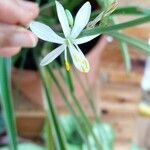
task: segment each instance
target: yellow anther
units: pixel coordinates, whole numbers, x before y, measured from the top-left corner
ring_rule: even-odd
[[[70,71],[70,65],[67,60],[66,62],[65,60],[65,66],[67,71]]]

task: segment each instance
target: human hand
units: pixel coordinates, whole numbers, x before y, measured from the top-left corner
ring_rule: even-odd
[[[36,46],[37,42],[37,38],[29,31],[21,26],[22,25],[26,25],[32,21],[32,20],[38,16],[39,10],[38,5],[32,2],[30,2],[22,0],[0,0],[0,56],[10,56],[14,55],[20,51],[21,47],[32,47]]]

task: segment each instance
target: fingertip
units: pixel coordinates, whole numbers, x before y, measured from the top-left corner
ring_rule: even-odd
[[[21,24],[24,24],[25,25],[29,23],[38,16],[39,12],[39,8],[38,4],[32,2],[26,1],[19,1],[18,3],[21,10],[19,16]],[[25,17],[22,17],[23,16]]]
[[[38,39],[31,31],[26,30],[22,30],[22,31],[15,33],[11,38],[10,43],[11,45],[24,47],[31,48],[35,47],[37,45]]]
[[[38,39],[36,35],[35,35],[31,32],[29,30],[29,35],[31,39],[32,43],[33,44],[31,44],[33,48],[36,47],[37,43],[38,43]]]

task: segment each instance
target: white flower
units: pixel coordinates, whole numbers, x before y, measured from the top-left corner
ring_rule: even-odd
[[[64,9],[62,5],[57,1],[56,0],[56,5],[58,17],[61,24],[62,28],[65,38],[63,38],[58,35],[49,27],[39,22],[34,21],[29,24],[30,28],[35,35],[36,35],[41,39],[45,41],[61,44],[61,46],[60,46],[51,52],[42,60],[40,65],[43,66],[44,66],[50,63],[56,58],[63,52],[65,53],[65,61],[66,69],[69,70],[70,68],[70,66],[68,62],[67,55],[68,50],[69,50],[73,63],[78,70],[82,72],[88,72],[90,69],[89,63],[80,49],[78,45],[79,44],[85,43],[93,39],[99,35],[99,34],[91,36],[89,36],[78,38],[79,35],[86,26],[89,21],[91,13],[91,6],[89,2],[86,2],[81,8],[78,12],[75,18],[73,27],[71,29],[71,26],[69,24],[69,20],[67,14]]]

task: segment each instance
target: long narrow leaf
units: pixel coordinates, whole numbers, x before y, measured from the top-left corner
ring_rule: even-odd
[[[45,70],[40,70],[40,73],[42,81],[44,88],[45,96],[44,100],[45,98],[45,103],[47,110],[46,108],[48,115],[48,116],[50,123],[55,131],[55,135],[57,138],[57,140],[55,144],[59,144],[55,146],[57,146],[59,150],[66,150],[66,140],[62,132],[58,118],[58,113],[57,115],[56,108],[54,106],[52,99],[51,95],[50,97],[50,92],[48,91],[50,91],[45,75]]]
[[[67,145],[66,143],[66,139],[62,131],[62,129],[60,125],[57,112],[53,102],[52,96],[50,92],[51,91],[50,88],[51,88],[49,84],[50,84],[50,80],[47,75],[47,69],[41,69],[39,65],[37,54],[34,51],[33,54],[36,64],[37,64],[40,75],[42,81],[43,87],[43,92],[45,108],[47,112],[49,122],[52,128],[53,133],[54,137],[55,146],[56,146],[58,150],[66,150]],[[46,46],[45,44],[43,47]]]
[[[145,53],[150,54],[150,45],[149,45],[146,43],[138,39],[133,38],[128,36],[121,33],[115,32],[108,32],[107,34],[119,40],[127,43],[137,48],[138,48],[138,50]]]
[[[75,107],[78,111],[81,116],[82,119],[84,123],[85,129],[90,133],[91,133],[96,143],[97,143],[97,146],[100,150],[102,147],[101,143],[99,143],[99,141],[93,132],[92,127],[92,126],[85,113],[82,107],[78,101],[78,100],[75,94],[74,95],[74,91],[70,88],[70,84],[66,84],[66,85],[68,89],[69,94],[72,99],[72,103],[73,102]],[[63,76],[61,76],[63,80],[64,80]],[[71,79],[70,77],[69,81]],[[73,82],[70,83],[73,84]]]
[[[1,71],[0,80],[0,92],[2,108],[6,125],[7,129],[8,137],[9,135],[10,149],[13,150],[17,150],[17,139],[16,128],[14,116],[14,111],[12,103],[11,86],[11,59],[9,58],[0,58],[0,73]]]
[[[145,23],[150,22],[150,15],[142,17],[141,18],[135,19],[134,20],[123,23],[118,24],[107,27],[97,27],[93,29],[87,30],[87,29],[82,32],[80,36],[81,37],[95,35],[99,33],[100,34],[107,32],[118,30],[122,30],[130,27],[139,25]]]
[[[62,100],[63,100],[66,106],[70,112],[74,117],[76,121],[76,125],[79,131],[79,133],[80,133],[83,140],[84,142],[86,138],[84,133],[81,127],[78,123],[80,122],[80,119],[77,115],[73,107],[70,103],[69,100],[68,100],[66,95],[65,94],[63,89],[59,83],[57,79],[52,71],[50,67],[48,68],[49,74],[57,87],[58,91],[59,91],[61,96],[62,96]]]
[[[127,74],[130,73],[131,69],[131,61],[129,53],[127,44],[124,42],[120,41],[120,46],[122,54],[123,60],[124,58],[125,67]]]
[[[112,14],[115,15],[150,15],[150,9],[142,8],[135,6],[129,6],[127,7],[121,7],[115,10]]]

